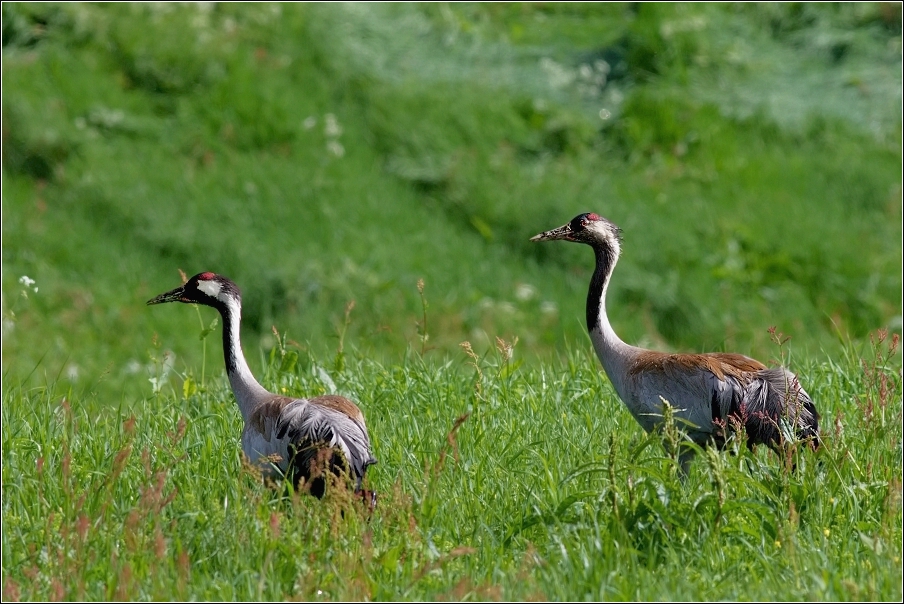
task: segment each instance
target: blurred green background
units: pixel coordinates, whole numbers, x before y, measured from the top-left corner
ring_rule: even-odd
[[[200,366],[200,322],[184,309],[146,308],[145,300],[180,283],[179,272],[217,271],[237,281],[244,293],[244,342],[255,372],[273,343],[272,326],[315,354],[333,354],[340,346],[393,363],[412,350],[464,358],[457,346],[467,339],[479,353],[493,347],[496,336],[517,341],[515,355],[538,361],[585,342],[584,301],[593,263],[590,249],[568,244],[531,244],[529,237],[592,210],[622,226],[625,247],[609,293],[611,322],[626,342],[673,351],[731,350],[773,359],[770,325],[792,338],[794,352],[827,357],[883,326],[901,332],[902,221],[901,154],[902,53],[900,3],[762,4],[168,4],[2,4],[2,292],[4,380],[67,379],[78,390],[148,393],[149,358],[172,349],[177,370]],[[222,368],[218,339],[208,349],[207,367]]]

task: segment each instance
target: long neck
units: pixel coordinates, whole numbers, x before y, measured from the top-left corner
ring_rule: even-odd
[[[622,341],[614,331],[607,316],[605,302],[609,281],[619,256],[618,249],[607,246],[594,246],[596,265],[589,287],[586,310],[586,317],[589,334],[595,350],[610,380],[621,398],[626,401],[627,390],[625,386],[628,369],[634,359],[641,350]]]
[[[251,372],[242,350],[240,337],[241,305],[238,301],[232,300],[218,308],[224,322],[223,331],[223,343],[225,362],[228,378],[243,418],[247,422],[257,403],[269,396],[269,392],[260,385]]]

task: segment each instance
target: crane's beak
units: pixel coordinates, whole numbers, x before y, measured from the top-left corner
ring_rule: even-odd
[[[569,223],[562,226],[536,235],[529,240],[531,241],[565,240],[573,241],[571,225]]]
[[[175,301],[182,302],[192,302],[184,294],[184,286],[180,286],[170,291],[163,293],[148,301],[147,300],[147,305],[151,305]]]

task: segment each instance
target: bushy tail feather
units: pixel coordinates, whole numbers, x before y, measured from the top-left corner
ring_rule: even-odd
[[[787,426],[791,436],[808,441],[815,450],[819,445],[819,415],[812,401],[795,375],[786,369],[779,367],[759,371],[747,387],[737,409],[732,408],[732,412],[742,418],[748,437],[748,445],[766,444],[773,448],[779,447],[787,438],[783,433],[782,426]]]

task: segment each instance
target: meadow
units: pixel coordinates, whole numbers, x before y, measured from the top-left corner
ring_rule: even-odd
[[[900,600],[902,596],[902,377],[901,4],[105,4],[3,3],[2,314],[3,600],[147,599],[208,600]],[[797,371],[823,418],[821,451],[746,451],[741,434],[727,452],[701,451],[684,481],[673,456],[681,432],[669,421],[661,434],[645,435],[618,400],[588,341],[582,316],[593,256],[579,245],[529,243],[529,238],[584,211],[599,212],[624,228],[623,254],[609,291],[609,318],[625,341],[662,350],[742,352]],[[146,300],[204,269],[228,275],[244,290],[243,343],[254,373],[272,390],[301,396],[335,391],[360,401],[379,461],[366,480],[381,496],[372,515],[338,491],[323,501],[264,487],[239,456],[241,421],[223,372],[219,327],[209,309],[145,307]]]

